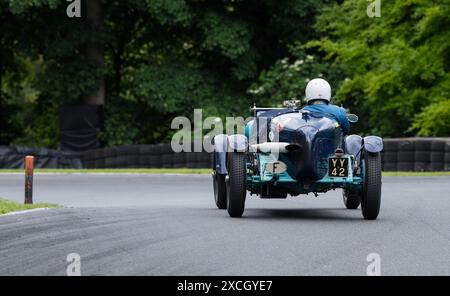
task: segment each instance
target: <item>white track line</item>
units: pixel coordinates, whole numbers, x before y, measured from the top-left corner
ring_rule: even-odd
[[[0,217],[9,216],[19,215],[26,214],[30,213],[35,212],[46,210],[49,210],[53,208],[35,208],[37,209],[24,210],[11,212],[4,214],[0,214]]]

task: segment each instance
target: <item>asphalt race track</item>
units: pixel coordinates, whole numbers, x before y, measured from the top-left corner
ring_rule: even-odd
[[[315,197],[291,197],[286,200],[262,200],[248,196],[245,216],[240,219],[230,219],[225,211],[216,209],[213,202],[211,177],[204,175],[39,175],[35,175],[35,202],[53,202],[67,207],[0,217],[0,275],[66,275],[67,264],[66,258],[69,253],[81,254],[81,275],[366,275],[367,257],[371,252],[381,255],[381,275],[450,275],[450,177],[384,177],[381,215],[377,221],[363,221],[360,210],[345,210],[339,190]],[[24,175],[0,174],[0,196],[23,202]]]

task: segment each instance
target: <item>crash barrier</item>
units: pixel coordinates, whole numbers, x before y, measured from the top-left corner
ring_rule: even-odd
[[[392,138],[390,139],[384,139],[384,149],[382,155],[383,171],[450,171],[450,138]]]
[[[201,152],[174,153],[169,144],[158,144],[154,145],[134,145],[111,148],[97,149],[83,153],[83,163],[86,168],[199,168],[210,168],[212,159],[209,153]],[[384,140],[384,150],[382,153],[382,163],[384,171],[450,171],[450,138],[393,138]]]
[[[177,153],[173,152],[170,144],[156,144],[152,145],[131,145],[109,148],[98,149],[85,152],[83,155],[83,163],[85,168],[207,168],[211,167],[211,154],[206,152],[185,152]]]
[[[25,155],[35,155],[35,168],[87,168],[91,169],[112,168],[211,168],[211,153],[203,152],[191,152],[173,153],[170,144],[154,144],[152,145],[131,145],[91,150],[81,153],[77,153],[46,149],[34,149],[19,147],[10,147],[0,146],[0,168],[23,168]],[[382,154],[383,171],[450,171],[450,138],[393,138],[384,140],[384,150]]]
[[[42,148],[30,148],[18,146],[0,146],[0,168],[16,169],[25,167],[25,156],[34,156],[34,168],[68,168],[79,169],[83,168],[82,157],[82,153],[77,153],[65,151]]]

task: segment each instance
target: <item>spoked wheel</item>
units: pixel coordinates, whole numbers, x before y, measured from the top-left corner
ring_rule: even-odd
[[[232,217],[241,217],[244,211],[245,206],[246,190],[246,157],[245,153],[233,152],[228,154],[228,178],[226,181],[226,186],[227,210],[231,218]]]
[[[361,203],[362,212],[364,219],[369,220],[375,220],[379,214],[381,202],[381,184],[382,180],[381,175],[381,157],[380,153],[371,153],[364,150],[364,178],[363,191]]]
[[[353,189],[344,189],[343,192],[343,200],[345,205],[347,209],[357,209],[359,206],[361,202],[361,190]]]
[[[226,209],[227,207],[227,196],[225,178],[226,175],[222,174],[219,174],[215,172],[213,174],[213,179],[214,197],[216,206],[220,209]]]

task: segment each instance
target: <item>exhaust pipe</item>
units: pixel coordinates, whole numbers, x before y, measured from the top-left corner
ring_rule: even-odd
[[[250,145],[253,152],[254,151],[265,153],[285,153],[298,150],[302,148],[301,147],[300,145],[295,143],[277,142],[266,142],[266,143]]]

